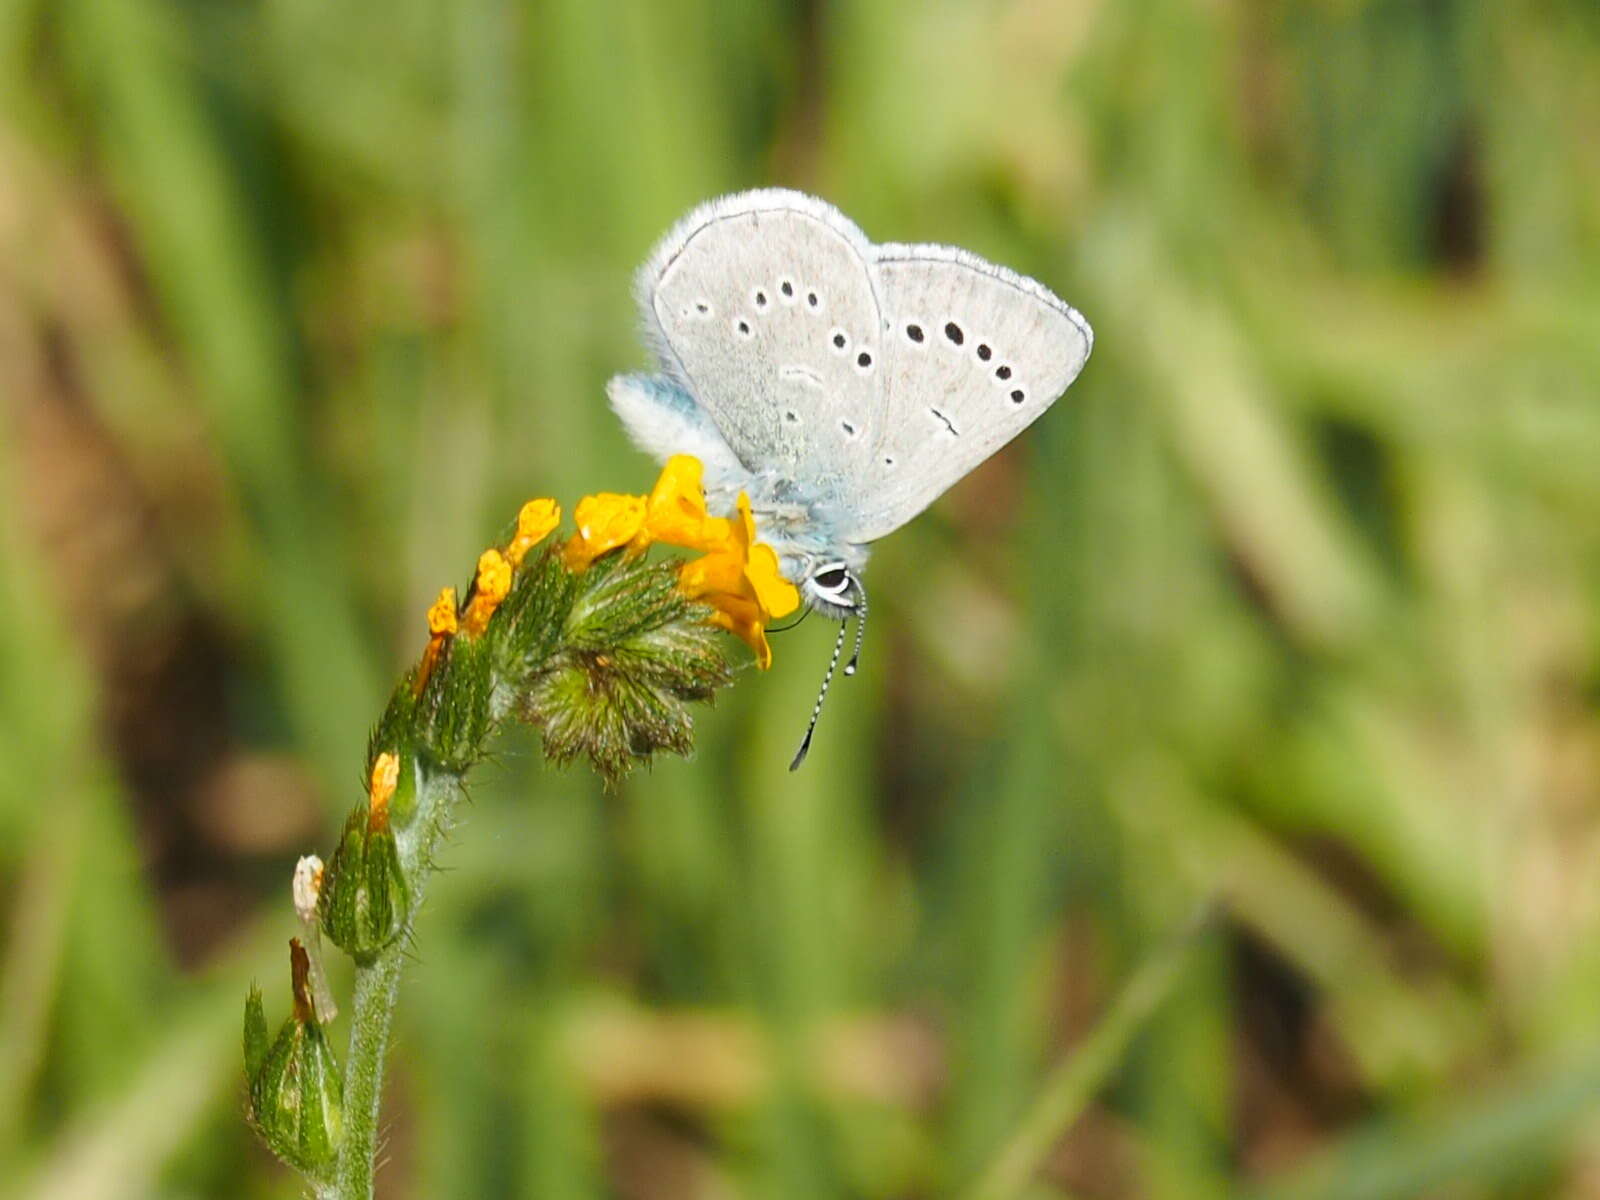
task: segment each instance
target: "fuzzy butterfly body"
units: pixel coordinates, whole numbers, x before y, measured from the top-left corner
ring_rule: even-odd
[[[812,607],[840,619],[866,611],[859,577],[869,543],[901,527],[1045,412],[1077,376],[1089,356],[1094,336],[1085,319],[1041,285],[960,249],[937,245],[876,245],[830,204],[800,193],[770,188],[728,196],[696,208],[664,237],[637,275],[636,293],[661,374],[617,376],[608,387],[612,404],[637,445],[661,459],[680,452],[701,458],[711,498],[728,508],[738,491],[748,492],[761,538],[778,552],[783,570]]]

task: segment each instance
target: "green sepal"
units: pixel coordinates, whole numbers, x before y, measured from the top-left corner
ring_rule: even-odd
[[[245,1003],[243,1037],[243,1048],[247,1079],[254,1080],[267,1056],[269,1034],[265,1016],[262,994],[258,986],[252,984]]]
[[[385,752],[398,754],[399,760],[395,791],[387,801],[388,821],[394,829],[403,831],[408,828],[415,815],[417,804],[416,774],[413,755],[394,749],[407,744],[395,731],[397,719],[390,712],[374,731],[370,742],[363,777],[370,781],[378,759]],[[405,703],[400,705],[409,716],[413,708],[408,687],[402,686],[397,695],[404,695]],[[391,701],[391,710],[397,707],[397,701]]]
[[[335,1160],[343,1127],[342,1078],[334,1053],[320,1026],[290,1018],[283,1026],[250,1086],[251,1122],[270,1149],[288,1164],[307,1173],[315,1173]]]
[[[495,682],[493,646],[488,636],[472,637],[461,635],[451,640],[447,662],[438,667],[423,694],[417,712],[417,736],[433,761],[447,771],[462,772],[482,757],[494,726],[494,716],[491,707]]]
[[[403,874],[393,829],[387,819],[372,820],[368,806],[360,805],[351,813],[336,851],[326,868],[317,906],[323,929],[332,941],[362,965],[370,962],[401,935],[409,916],[410,894]]]
[[[609,575],[616,564],[604,558],[585,573],[573,573],[563,565],[559,548],[553,545],[541,553],[530,554],[516,576],[511,593],[502,604],[488,632],[498,668],[504,681],[512,686],[559,649],[573,604],[588,582]]]
[[[403,830],[411,824],[417,810],[417,793],[415,772],[406,758],[402,757],[395,792],[389,802],[389,811],[390,821],[394,828]],[[372,767],[368,766],[368,778],[370,779]]]
[[[428,703],[428,690],[435,686],[442,672],[438,669],[448,662],[448,644],[421,699],[416,695],[417,671],[409,672],[396,688],[382,716],[370,735],[363,779],[370,780],[379,754],[411,746],[415,740],[415,728]],[[400,752],[401,764],[396,792],[389,802],[390,819],[395,828],[406,829],[415,813],[416,789],[410,754]]]
[[[259,990],[253,988],[246,1002],[245,1037],[247,1066],[260,1054],[249,1073],[249,1120],[268,1147],[289,1165],[314,1176],[322,1172],[336,1157],[344,1125],[342,1075],[334,1053],[314,1011],[305,986],[305,952],[296,940],[290,944],[295,975],[295,1007],[269,1048],[265,1046],[265,1021]]]

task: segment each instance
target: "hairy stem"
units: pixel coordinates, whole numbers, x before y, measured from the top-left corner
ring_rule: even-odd
[[[388,947],[369,965],[357,967],[351,1009],[351,1030],[344,1075],[345,1123],[332,1190],[320,1191],[318,1200],[371,1200],[379,1138],[380,1110],[385,1059],[408,941],[404,936]],[[407,824],[395,832],[402,866],[412,885],[412,914],[420,909],[436,841],[449,822],[455,800],[461,789],[459,777],[417,766],[417,809]]]

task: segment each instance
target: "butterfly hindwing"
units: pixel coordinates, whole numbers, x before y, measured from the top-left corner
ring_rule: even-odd
[[[1080,372],[1092,347],[1091,329],[1079,314],[1039,284],[959,249],[935,245],[875,247],[875,272],[882,305],[885,373],[881,415],[874,423],[881,431],[868,463],[841,501],[855,521],[843,534],[851,542],[870,542],[900,527],[1044,413]]]
[[[628,374],[613,377],[606,389],[613,409],[637,447],[664,463],[674,454],[690,454],[702,462],[706,487],[737,486],[749,473],[727,444],[708,413],[675,379],[664,375]]]

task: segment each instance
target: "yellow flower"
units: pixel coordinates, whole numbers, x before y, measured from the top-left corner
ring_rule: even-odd
[[[770,546],[755,541],[756,532],[747,494],[741,493],[738,499],[738,516],[730,522],[728,539],[703,556],[684,565],[680,572],[679,587],[690,598],[707,604],[715,610],[710,620],[744,640],[755,654],[759,669],[768,669],[773,658],[763,630],[773,620],[794,611],[799,605],[799,592],[780,574],[777,555]]]
[[[699,460],[689,455],[677,455],[669,459],[647,501],[644,526],[631,542],[630,549],[641,550],[654,541],[683,548],[710,551],[726,543],[731,531],[728,519],[710,516],[707,510],[702,482],[703,467]]]
[[[448,640],[458,632],[458,622],[456,593],[454,587],[444,587],[427,611],[427,622],[430,634],[430,638],[414,678],[412,686],[413,694],[420,696],[427,684]]]
[[[509,592],[512,580],[512,567],[499,550],[490,548],[480,556],[472,597],[463,616],[461,623],[466,632],[473,635],[481,634],[486,628],[489,620]]]
[[[427,622],[430,634],[435,637],[455,634],[458,628],[456,590],[452,587],[444,587],[440,592],[435,602],[427,611]]]
[[[575,512],[578,531],[564,548],[563,554],[567,567],[574,571],[583,571],[597,558],[609,551],[628,544],[640,531],[644,523],[647,503],[644,497],[611,493],[601,493],[580,499]]]
[[[509,592],[511,584],[511,571],[503,555],[497,549],[491,548],[480,555],[475,579],[474,600],[480,597],[497,606]]]
[[[505,556],[514,567],[519,567],[529,550],[545,538],[560,522],[562,512],[553,499],[541,498],[528,501],[522,507],[518,514],[517,532],[505,552]]]

